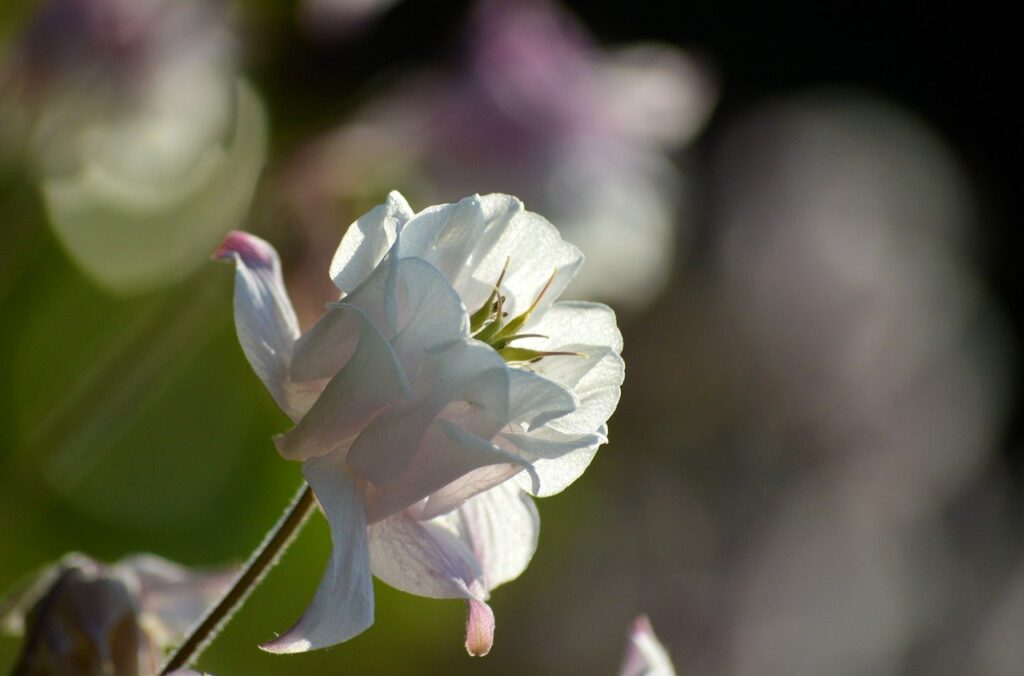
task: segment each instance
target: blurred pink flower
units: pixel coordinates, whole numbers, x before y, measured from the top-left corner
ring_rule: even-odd
[[[624,662],[619,672],[620,676],[675,676],[675,671],[669,655],[654,633],[650,620],[646,615],[641,615],[635,619],[630,629],[629,638],[629,644]]]
[[[293,165],[288,186],[301,221],[312,231],[332,232],[340,209],[356,209],[383,187],[398,184],[429,201],[447,200],[477,189],[516,193],[555,222],[564,235],[577,244],[592,264],[575,282],[572,293],[640,305],[660,289],[670,272],[679,221],[678,205],[684,182],[668,154],[688,142],[705,123],[715,98],[710,76],[676,47],[648,44],[607,51],[598,48],[571,16],[544,1],[509,2],[493,0],[480,3],[467,31],[467,51],[464,67],[454,74],[419,74],[397,84],[335,133],[314,143]]]
[[[192,570],[153,555],[133,555],[113,564],[103,564],[73,552],[56,564],[46,568],[22,588],[0,603],[0,621],[5,632],[25,636],[24,644],[13,673],[115,673],[120,674],[155,673],[164,650],[176,643],[233,581],[234,569],[205,572]]]
[[[278,256],[268,243],[244,233],[230,234],[216,255],[236,262],[235,321],[246,356],[281,408],[297,423],[275,441],[283,457],[303,462],[303,472],[331,526],[334,551],[311,607],[288,633],[262,647],[273,652],[297,652],[337,644],[365,630],[373,621],[372,573],[398,589],[426,597],[465,599],[469,604],[467,650],[482,655],[490,649],[495,621],[486,600],[491,589],[520,575],[536,548],[539,518],[529,497],[557,493],[581,475],[606,437],[606,422],[617,404],[623,373],[621,337],[611,309],[595,303],[554,302],[582,265],[582,257],[542,216],[526,211],[518,199],[505,195],[477,196],[413,213],[402,196],[392,192],[386,201],[353,223],[334,255],[329,273],[342,295],[311,330],[302,335],[283,284]]]

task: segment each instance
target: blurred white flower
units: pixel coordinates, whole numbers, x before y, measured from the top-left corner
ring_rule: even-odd
[[[675,676],[675,671],[669,655],[654,633],[650,620],[646,615],[641,615],[635,619],[629,633],[629,644],[624,662],[619,672],[620,676]]]
[[[710,76],[687,55],[673,47],[647,43],[607,52],[596,47],[574,19],[547,1],[481,2],[467,32],[468,51],[462,71],[449,75],[422,74],[400,82],[342,128],[308,148],[294,163],[288,181],[296,212],[309,230],[331,232],[339,209],[353,209],[386,186],[398,184],[429,201],[448,200],[477,189],[516,193],[555,222],[563,234],[577,244],[592,264],[575,281],[571,294],[642,305],[661,288],[671,272],[677,234],[685,233],[678,208],[684,180],[668,154],[688,142],[702,127],[716,98]]]
[[[243,233],[230,234],[216,255],[236,262],[235,317],[240,341],[250,363],[296,427],[275,440],[283,457],[303,462],[303,472],[331,526],[334,551],[310,609],[288,633],[262,647],[273,652],[297,652],[337,644],[363,631],[374,620],[371,572],[394,587],[426,597],[465,599],[469,604],[467,650],[484,655],[492,644],[493,616],[485,602],[491,589],[520,575],[536,548],[539,520],[529,495],[544,496],[559,492],[581,475],[606,437],[606,422],[617,404],[623,373],[621,336],[609,307],[591,303],[555,301],[582,265],[582,255],[541,216],[524,210],[520,200],[506,195],[477,196],[413,213],[402,196],[392,192],[386,201],[353,223],[336,252],[329,273],[342,295],[313,328],[302,336],[283,283],[277,254],[268,243]]]
[[[54,565],[46,567],[20,589],[0,603],[0,624],[5,632],[26,637],[13,673],[84,674],[120,674],[155,673],[165,650],[182,639],[185,633],[233,582],[234,568],[208,572],[195,571],[153,555],[133,555],[109,566],[73,552]]]
[[[164,0],[49,0],[29,23],[10,64],[7,86],[15,92],[28,125],[29,150],[53,230],[70,255],[86,273],[110,289],[125,293],[141,292],[181,279],[199,267],[212,247],[245,217],[265,158],[267,128],[262,105],[252,88],[235,77],[234,49],[226,27],[224,4],[207,0],[183,3]]]

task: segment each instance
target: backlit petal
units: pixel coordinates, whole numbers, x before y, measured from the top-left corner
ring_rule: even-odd
[[[335,284],[342,292],[351,293],[365,281],[394,243],[401,228],[414,215],[404,197],[396,191],[392,191],[387,197],[385,203],[376,207],[350,225],[337,250],[330,265],[330,275]]]
[[[363,504],[363,496],[355,477],[335,456],[328,455],[303,463],[303,473],[312,489],[330,526],[333,546],[331,556],[312,603],[294,627],[282,636],[259,647],[275,653],[295,653],[331,646],[355,637],[373,623],[374,604],[366,521]]]
[[[299,335],[298,323],[283,282],[278,254],[270,244],[250,234],[235,231],[229,234],[214,254],[217,259],[233,259],[236,266],[234,301],[235,323],[239,341],[250,364],[282,410],[294,419],[299,419],[311,402],[302,400],[291,392],[289,370],[293,346]]]
[[[340,448],[349,441],[384,407],[411,396],[411,389],[391,347],[362,311],[350,305],[346,310],[350,316],[360,321],[361,330],[358,344],[353,355],[327,385],[314,405],[291,431],[275,439],[279,452],[287,459],[304,460]]]

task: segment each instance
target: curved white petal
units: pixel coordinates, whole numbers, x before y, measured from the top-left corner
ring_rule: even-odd
[[[394,291],[397,269],[392,258],[388,257],[370,274],[356,290],[344,297],[344,303],[329,304],[326,312],[317,323],[296,342],[291,367],[291,377],[297,381],[314,381],[333,377],[344,365],[353,353],[360,330],[360,320],[351,316],[346,307],[357,306],[370,320],[388,341],[394,336],[395,327],[389,318],[393,315]]]
[[[621,395],[621,387],[624,377],[624,363],[621,357],[609,348],[597,349],[582,345],[568,345],[567,350],[583,352],[586,356],[582,357],[565,356],[545,358],[533,367],[538,373],[573,390],[579,398],[580,404],[576,410],[549,423],[550,428],[566,434],[591,434],[605,423],[614,411]]]
[[[459,341],[443,350],[427,354],[423,371],[413,383],[413,388],[419,399],[407,405],[397,405],[381,413],[362,431],[349,450],[348,461],[363,477],[379,485],[398,482],[409,462],[420,446],[428,427],[448,406],[461,403],[456,409],[469,409],[464,426],[470,432],[484,438],[492,438],[508,421],[508,370],[502,359],[490,348],[474,341]]]
[[[279,638],[261,645],[262,650],[277,653],[295,653],[331,646],[355,637],[373,623],[374,603],[363,495],[354,476],[337,457],[328,455],[303,463],[303,473],[313,490],[330,526],[333,546],[331,556],[312,603],[293,628]]]
[[[509,418],[510,422],[523,424],[527,430],[545,425],[552,420],[563,416],[576,410],[581,402],[572,391],[561,384],[532,372],[521,369],[509,369],[510,382],[510,403]]]
[[[403,231],[399,248],[401,257],[418,257],[428,261],[444,274],[454,288],[469,302],[482,303],[500,271],[500,267],[495,272],[495,276],[478,289],[466,288],[470,284],[471,272],[501,238],[513,217],[524,209],[518,198],[498,194],[484,196],[474,195],[455,203],[428,208],[412,219]]]
[[[617,325],[614,311],[606,305],[581,301],[559,301],[553,305],[534,323],[529,324],[529,333],[541,334],[544,338],[522,340],[518,344],[522,346],[540,350],[562,350],[564,346],[571,345],[596,346],[609,348],[617,353],[621,353],[623,346],[623,339]]]
[[[350,305],[345,310],[360,323],[361,330],[358,344],[353,355],[327,385],[313,406],[291,431],[274,439],[279,451],[286,459],[303,460],[338,449],[351,439],[384,407],[411,396],[411,388],[391,347],[362,311]]]
[[[459,536],[474,553],[483,573],[485,585],[489,591],[516,578],[526,569],[537,547],[540,525],[540,518],[532,499],[511,482],[505,482],[466,501],[459,509],[429,522],[442,525]]]
[[[466,598],[468,588],[478,588],[484,600],[487,596],[482,578],[483,573],[476,556],[467,542],[445,525],[427,521],[417,521],[402,512],[369,526],[368,537],[372,570],[375,576],[396,589],[427,598]]]
[[[467,339],[469,335],[469,321],[465,306],[446,278],[434,267],[421,258],[402,258],[396,262],[397,273],[394,291],[396,302],[396,325],[399,329],[393,340],[395,350],[406,369],[412,371],[422,363],[424,353],[442,348],[455,341]]]
[[[379,205],[350,225],[339,245],[330,265],[330,275],[336,286],[344,293],[351,293],[365,281],[394,243],[402,227],[414,214],[405,199],[398,191],[392,191],[388,195],[384,204]]]
[[[298,323],[283,282],[278,254],[270,244],[251,234],[235,231],[229,234],[214,254],[215,258],[235,260],[236,278],[234,296],[234,312],[237,335],[247,359],[280,408],[294,420],[300,418],[311,401],[300,401],[290,386],[289,369],[293,346],[299,335]]]
[[[575,246],[563,240],[555,227],[540,215],[524,210],[513,214],[497,240],[483,256],[469,263],[469,278],[459,289],[469,307],[474,309],[482,303],[508,261],[508,270],[502,288],[507,291],[506,309],[512,317],[525,310],[534,300],[555,272],[555,278],[541,300],[535,313],[538,317],[555,301],[583,265],[583,255]]]
[[[533,475],[518,475],[515,480],[523,490],[537,497],[546,497],[561,492],[582,475],[593,459],[600,445],[607,442],[607,427],[603,425],[593,434],[565,435],[547,427],[527,435],[502,434],[504,439],[518,448],[524,457],[531,461]]]
[[[520,457],[463,430],[449,420],[434,421],[428,428],[421,443],[394,481],[369,487],[367,495],[367,520],[374,523],[411,506],[429,496],[425,506],[416,511],[434,508],[436,514],[452,509],[467,498],[528,467],[528,463]],[[500,474],[494,481],[476,486],[466,486],[461,495],[454,495],[450,486],[466,476],[477,476],[477,471],[493,468]],[[436,499],[432,494],[439,491],[441,495]]]
[[[369,538],[374,575],[391,586],[406,592],[431,598],[464,598],[468,604],[466,635],[466,649],[472,655],[487,655],[493,642],[494,616],[486,601],[488,593],[481,579],[481,569],[475,555],[463,540],[442,526],[428,522],[417,521],[404,514],[398,514],[369,528]]]

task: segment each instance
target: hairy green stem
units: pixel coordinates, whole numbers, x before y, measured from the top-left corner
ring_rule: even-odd
[[[166,661],[159,674],[166,674],[189,665],[194,662],[269,571],[273,567],[304,524],[312,510],[315,501],[310,486],[304,484],[285,513],[250,557],[234,584],[188,635],[185,640]]]

